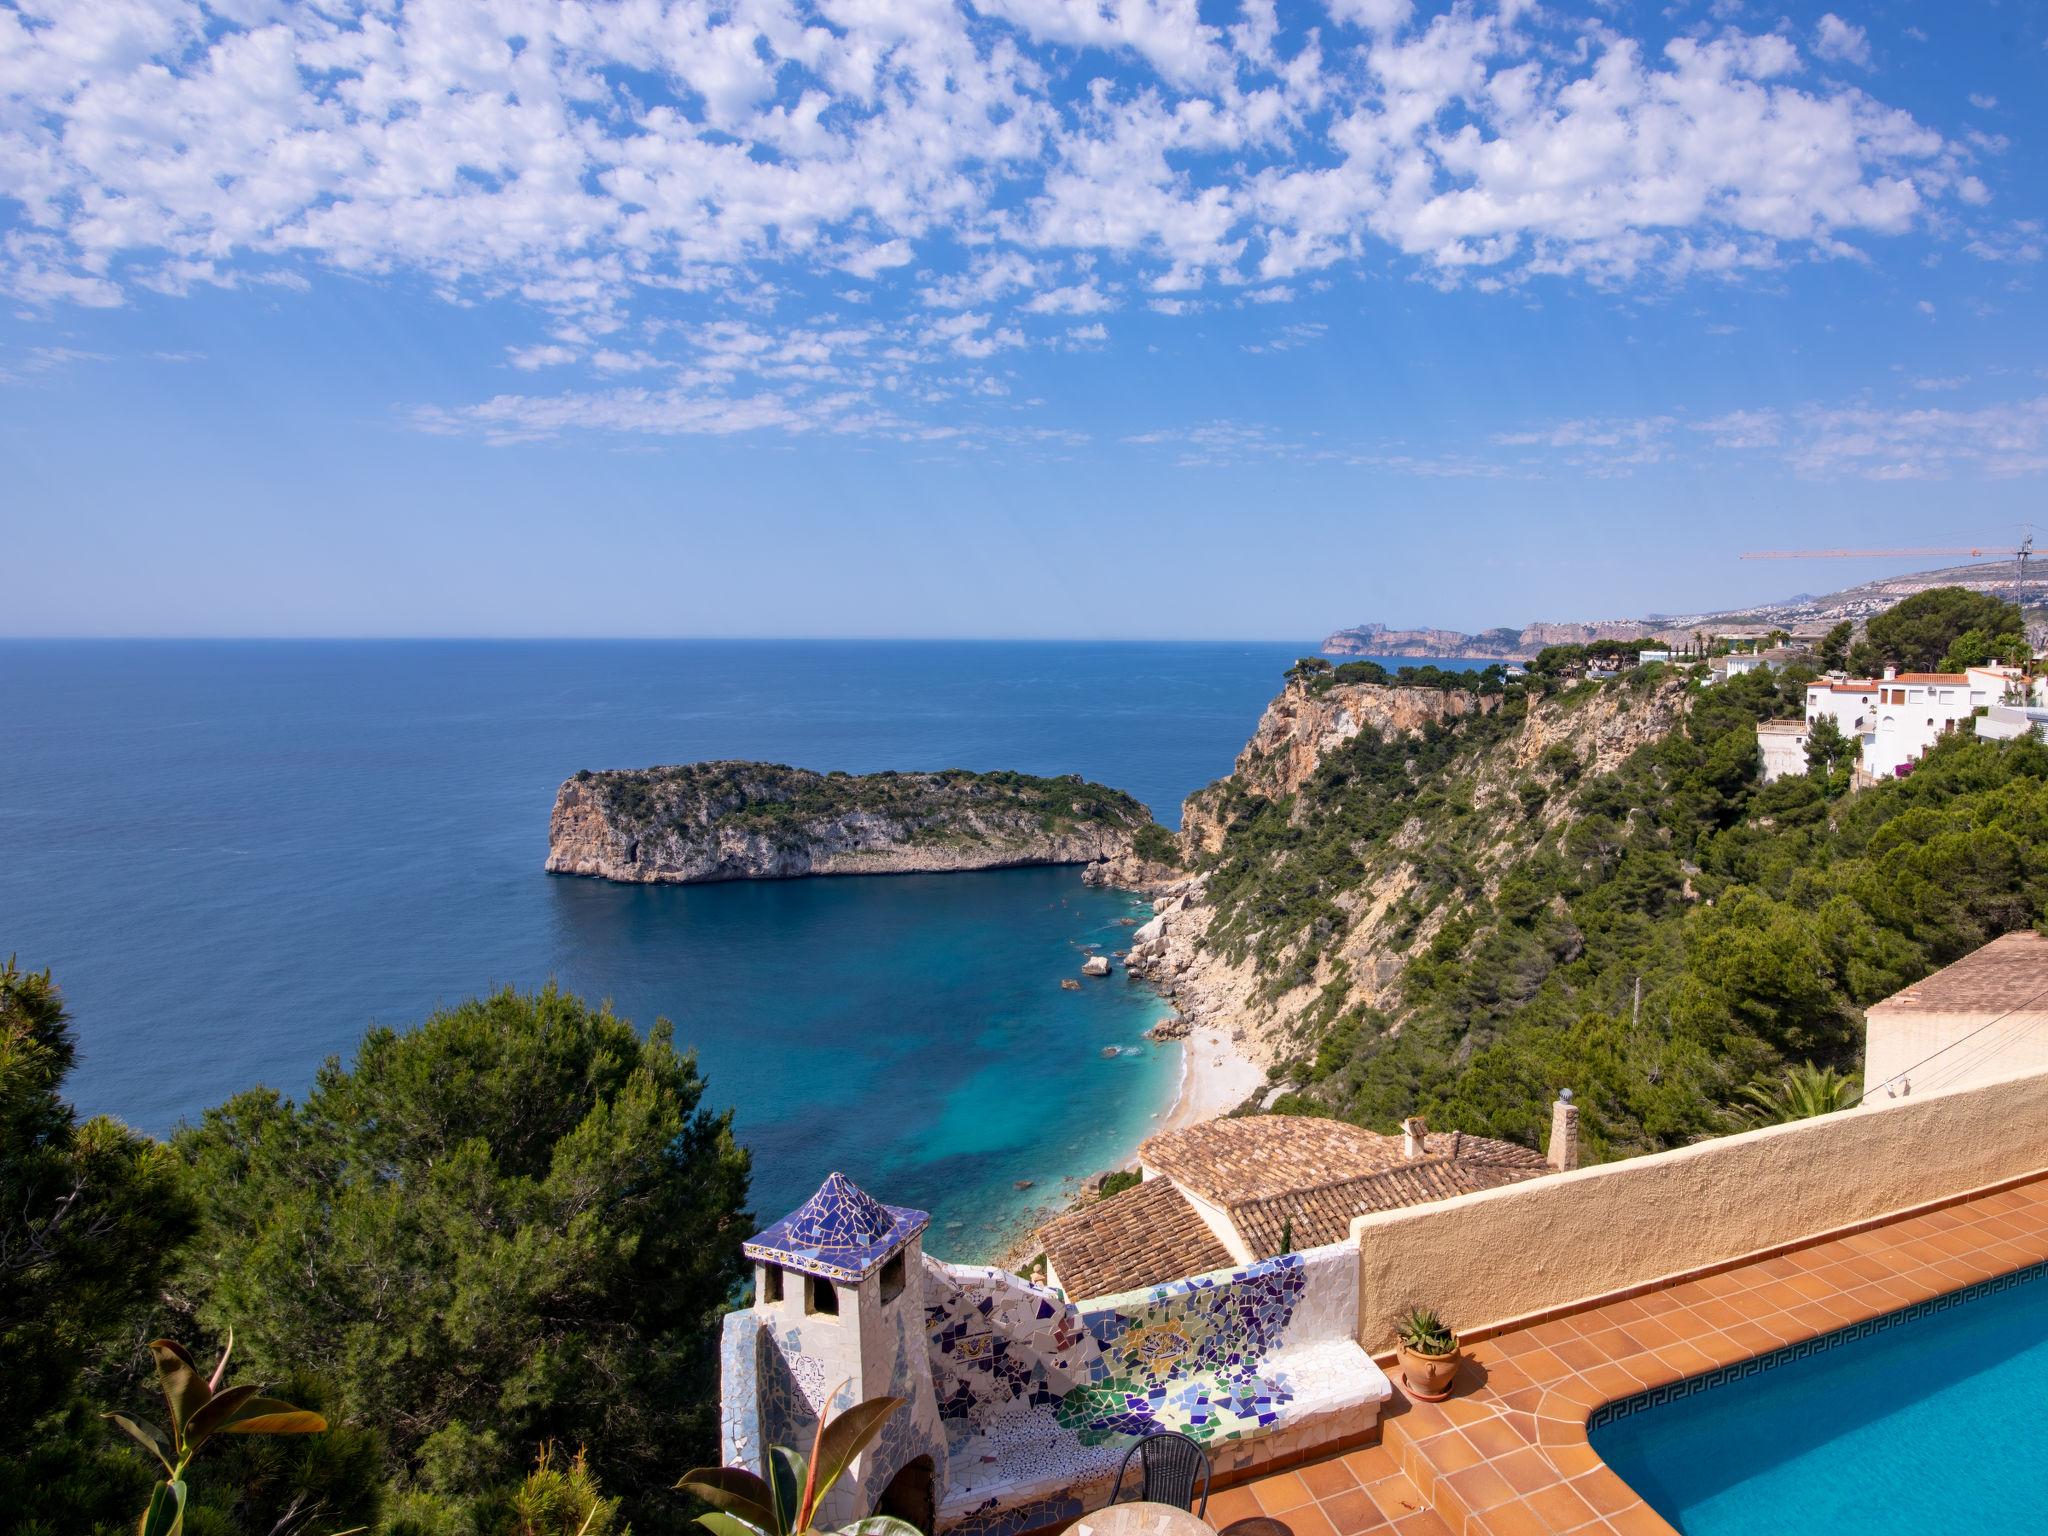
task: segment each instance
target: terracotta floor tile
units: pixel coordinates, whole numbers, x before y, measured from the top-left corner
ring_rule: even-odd
[[[1560,1481],[1558,1471],[1543,1454],[1533,1447],[1524,1447],[1508,1455],[1494,1459],[1489,1465],[1505,1479],[1518,1495],[1527,1496],[1535,1490],[1553,1485]]]
[[[1377,1482],[1364,1490],[1390,1522],[1398,1522],[1415,1513],[1428,1509],[1427,1501],[1413,1483],[1403,1475]]]
[[[1557,1472],[1568,1480],[1604,1466],[1604,1462],[1590,1444],[1582,1441],[1574,1444],[1560,1444],[1546,1447],[1544,1453]]]
[[[1602,1464],[1594,1470],[1570,1480],[1574,1492],[1598,1513],[1609,1516],[1640,1501],[1639,1496],[1616,1474]]]
[[[1320,1503],[1321,1511],[1338,1536],[1357,1536],[1361,1533],[1385,1531],[1391,1523],[1385,1513],[1363,1487],[1356,1487]]]
[[[1492,1419],[1493,1415],[1491,1407],[1468,1396],[1458,1396],[1436,1406],[1444,1419],[1451,1425],[1465,1427],[1475,1422]]]
[[[1588,1339],[1581,1337],[1563,1342],[1553,1347],[1553,1352],[1575,1371],[1583,1372],[1605,1363],[1608,1355]]]
[[[1543,1522],[1538,1514],[1525,1503],[1517,1499],[1484,1512],[1467,1526],[1467,1536],[1551,1536],[1552,1528]]]
[[[1416,1442],[1418,1451],[1431,1469],[1439,1475],[1462,1470],[1488,1459],[1459,1430]]]
[[[1401,1474],[1396,1456],[1383,1444],[1357,1448],[1344,1454],[1340,1459],[1350,1470],[1358,1485],[1366,1486],[1383,1478]]]
[[[1567,1483],[1555,1483],[1524,1495],[1527,1502],[1547,1523],[1547,1528],[1554,1531],[1570,1531],[1588,1522],[1600,1514]]]
[[[1279,1518],[1289,1527],[1294,1536],[1337,1536],[1336,1530],[1328,1516],[1319,1505],[1308,1504],[1289,1511]]]
[[[1570,1372],[1571,1368],[1551,1350],[1544,1348],[1518,1357],[1519,1367],[1535,1382],[1547,1382]]]
[[[1282,1515],[1313,1502],[1311,1493],[1299,1475],[1293,1472],[1283,1472],[1257,1481],[1248,1485],[1263,1514]]]
[[[1210,1496],[1205,1517],[1207,1523],[1219,1529],[1240,1519],[1259,1517],[1263,1512],[1253,1496],[1249,1484],[1217,1491]]]
[[[1394,1527],[1397,1536],[1454,1536],[1450,1528],[1434,1511],[1423,1511],[1398,1521]]]
[[[1299,1468],[1298,1473],[1314,1498],[1322,1500],[1359,1486],[1359,1481],[1349,1466],[1341,1459],[1308,1463]]]
[[[1504,1477],[1490,1465],[1482,1464],[1451,1475],[1443,1480],[1468,1510],[1483,1511],[1514,1497],[1514,1490]]]
[[[1676,1339],[1678,1335],[1666,1317],[1645,1317],[1631,1322],[1627,1331],[1645,1349],[1653,1350]]]
[[[1483,1458],[1503,1457],[1526,1448],[1527,1442],[1506,1424],[1496,1417],[1491,1417],[1468,1425],[1461,1432]]]

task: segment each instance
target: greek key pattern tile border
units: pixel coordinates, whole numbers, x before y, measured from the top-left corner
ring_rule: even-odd
[[[2012,1288],[2048,1278],[2048,1260],[1911,1305],[1746,1359],[1607,1403],[1594,1411],[1586,1424],[1589,1434],[1619,1419],[1776,1368]]]

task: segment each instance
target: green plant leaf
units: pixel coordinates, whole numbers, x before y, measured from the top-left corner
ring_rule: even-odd
[[[252,1397],[243,1404],[240,1412],[221,1428],[223,1432],[240,1435],[292,1435],[324,1432],[329,1426],[323,1415],[316,1412],[300,1409],[280,1400],[263,1397]]]
[[[817,1484],[812,1500],[813,1509],[823,1501],[828,1491],[844,1473],[859,1453],[879,1435],[888,1418],[902,1406],[905,1400],[894,1396],[881,1396],[864,1401],[845,1411],[826,1425],[818,1439],[817,1466],[813,1469]]]
[[[181,1447],[184,1443],[186,1423],[210,1399],[211,1392],[186,1350],[173,1340],[157,1339],[149,1344],[169,1411],[173,1442]]]
[[[876,1515],[852,1523],[839,1529],[834,1536],[925,1536],[915,1525],[896,1517]]]
[[[161,1432],[153,1425],[145,1421],[137,1420],[116,1412],[103,1413],[102,1417],[113,1422],[133,1439],[156,1456],[168,1472],[173,1470],[168,1447]]]
[[[801,1528],[798,1515],[808,1474],[808,1463],[799,1452],[783,1446],[770,1447],[768,1466],[768,1481],[772,1491],[776,1520],[773,1530],[774,1536],[785,1536]]]
[[[751,1470],[735,1467],[708,1467],[692,1470],[676,1485],[679,1489],[693,1494],[707,1503],[767,1532],[778,1531],[774,1494],[765,1481]]]
[[[182,1536],[186,1497],[186,1486],[182,1479],[172,1479],[155,1486],[148,1506],[138,1523],[137,1536]]]
[[[260,1386],[252,1383],[234,1386],[216,1393],[193,1414],[186,1427],[186,1450],[195,1450],[213,1433],[238,1416],[240,1410],[261,1392]]]
[[[731,1514],[721,1511],[713,1511],[697,1516],[697,1522],[717,1536],[773,1536]]]

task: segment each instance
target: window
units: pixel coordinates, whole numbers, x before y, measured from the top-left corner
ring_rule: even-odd
[[[806,1276],[806,1313],[837,1316],[840,1310],[836,1288],[830,1280],[814,1276]]]
[[[904,1291],[906,1262],[904,1252],[900,1251],[883,1264],[880,1274],[880,1299],[884,1304],[893,1300]]]
[[[766,1264],[760,1266],[759,1294],[762,1301],[770,1303],[780,1303],[784,1298],[783,1270],[779,1266]]]

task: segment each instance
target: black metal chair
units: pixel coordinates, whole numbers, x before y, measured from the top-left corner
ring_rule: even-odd
[[[1121,1501],[1125,1477],[1133,1458],[1139,1458],[1142,1472],[1137,1498],[1185,1509],[1201,1518],[1205,1515],[1210,1473],[1206,1451],[1198,1441],[1178,1432],[1159,1432],[1146,1436],[1133,1445],[1121,1464],[1111,1503]]]

